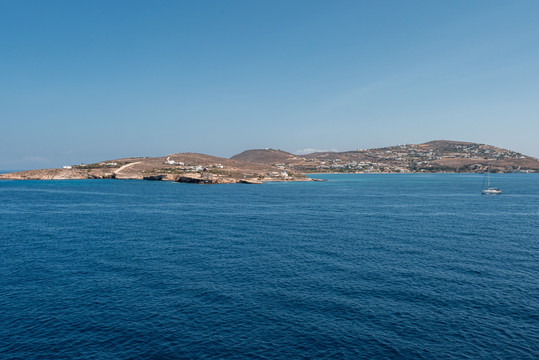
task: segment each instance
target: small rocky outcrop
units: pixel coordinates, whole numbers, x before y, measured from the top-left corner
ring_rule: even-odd
[[[166,175],[152,175],[150,176],[145,176],[144,175],[143,180],[156,181],[161,181],[165,179],[166,177]]]
[[[239,183],[246,184],[263,184],[263,182],[259,180],[255,179],[243,179],[239,180]]]

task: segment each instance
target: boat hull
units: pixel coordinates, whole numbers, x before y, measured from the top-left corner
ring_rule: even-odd
[[[481,191],[481,193],[484,195],[497,195],[502,193],[503,192],[499,189],[486,189]]]

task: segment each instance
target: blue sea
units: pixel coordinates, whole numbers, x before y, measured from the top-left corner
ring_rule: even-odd
[[[27,181],[0,181],[0,358],[7,359],[537,359],[539,355],[539,174],[493,174],[491,181],[505,192],[498,196],[480,196],[482,174],[356,174],[352,175],[316,175],[328,182],[205,185],[123,180]]]

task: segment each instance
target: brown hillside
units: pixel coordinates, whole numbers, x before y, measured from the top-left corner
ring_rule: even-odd
[[[430,141],[422,144],[418,144],[417,146],[425,148],[431,148],[435,149],[444,148],[453,148],[459,146],[467,146],[475,144],[471,142],[454,141],[450,140],[433,140],[435,141]]]
[[[238,160],[262,164],[274,164],[287,162],[296,156],[295,155],[281,150],[269,149],[255,149],[253,150],[248,150],[236,155],[231,157],[232,160]]]

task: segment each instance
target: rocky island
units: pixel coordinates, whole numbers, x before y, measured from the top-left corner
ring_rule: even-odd
[[[257,184],[273,181],[314,181],[306,173],[376,173],[469,172],[485,172],[489,165],[492,172],[539,172],[539,159],[512,151],[484,144],[443,140],[438,140],[422,144],[411,144],[372,149],[340,152],[320,152],[302,155],[296,155],[285,151],[266,148],[246,151],[231,157],[230,159],[194,153],[177,153],[161,157],[136,157],[102,161],[96,163],[65,166],[59,169],[30,170],[4,174],[0,174],[0,179],[23,180],[107,179],[129,179],[211,184],[222,183],[244,183]]]
[[[194,153],[177,153],[162,157],[136,157],[102,161],[97,163],[65,166],[58,169],[48,169],[32,170],[0,174],[0,179],[23,180],[58,180],[81,179],[127,179],[182,182],[189,183],[215,184],[222,183],[237,183],[258,184],[271,181],[311,181],[311,179],[302,174],[283,170],[276,170],[273,166]]]

